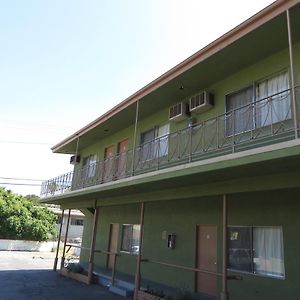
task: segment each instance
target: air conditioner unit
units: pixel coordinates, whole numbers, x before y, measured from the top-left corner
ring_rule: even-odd
[[[188,114],[188,111],[187,104],[181,102],[174,105],[169,108],[169,120],[171,121],[175,121],[177,122],[182,120],[186,118]]]
[[[75,164],[80,162],[80,155],[74,156],[76,155],[70,157],[70,164]]]
[[[214,96],[213,94],[206,91],[202,91],[202,92],[195,95],[190,98],[190,112],[194,112],[199,113],[203,112],[213,107],[214,103]]]

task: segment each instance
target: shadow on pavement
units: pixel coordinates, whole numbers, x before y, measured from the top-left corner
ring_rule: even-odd
[[[60,300],[65,299],[80,300],[78,299],[89,300],[124,300],[125,298],[115,295],[107,291],[107,289],[98,285],[86,285],[64,277],[51,270],[6,270],[4,271],[0,271],[0,300],[23,300],[28,299],[32,300],[43,299],[51,300],[56,299]]]

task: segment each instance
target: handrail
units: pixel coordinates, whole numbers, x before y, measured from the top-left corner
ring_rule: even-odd
[[[143,259],[140,261],[144,262],[148,262],[165,266],[177,268],[179,269],[192,271],[207,274],[219,276],[222,276],[222,273],[205,270],[193,267],[176,264],[173,264],[159,261],[150,259]]]
[[[216,152],[221,149],[228,152],[236,152],[236,145],[272,136],[286,133],[294,131],[293,125],[289,121],[293,118],[290,95],[291,88],[233,109],[215,117],[210,118],[174,132],[159,137],[121,153],[104,160],[95,162],[92,164],[46,181],[42,183],[41,196],[53,195],[113,181],[162,168],[166,168],[171,163],[172,165],[190,162],[205,158],[205,153],[211,152],[215,155],[223,155]],[[284,104],[284,110],[281,109]],[[295,88],[299,89],[300,85]]]

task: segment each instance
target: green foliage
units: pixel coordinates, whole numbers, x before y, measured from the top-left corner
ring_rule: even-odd
[[[8,190],[0,187],[0,238],[5,239],[18,239],[27,240],[44,241],[48,240],[51,236],[56,235],[56,229],[55,222],[57,218],[54,213],[50,211],[44,206],[38,206],[32,199],[17,195]]]

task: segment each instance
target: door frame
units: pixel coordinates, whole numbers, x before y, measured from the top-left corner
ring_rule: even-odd
[[[107,251],[110,252],[111,242],[112,238],[111,240],[112,229],[113,225],[118,225],[118,231],[116,245],[117,251],[118,249],[119,241],[120,225],[119,223],[111,223],[110,222],[109,227],[108,244]],[[109,264],[110,254],[107,254],[106,263],[106,268],[109,269]]]

